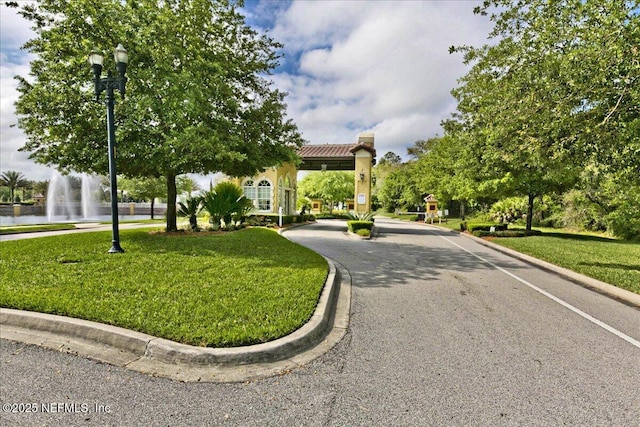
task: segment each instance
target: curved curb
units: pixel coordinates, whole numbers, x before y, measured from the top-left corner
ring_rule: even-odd
[[[490,248],[504,254],[562,277],[572,282],[614,299],[630,306],[640,309],[640,295],[576,272],[516,251],[466,233],[458,233],[464,237],[471,239],[482,245]]]
[[[335,302],[336,290],[340,285],[336,281],[336,268],[332,261],[327,259],[329,266],[329,273],[315,311],[310,320],[300,328],[288,335],[279,339],[265,343],[242,347],[224,348],[206,348],[187,345],[160,338],[153,339],[146,348],[145,356],[166,363],[185,363],[194,365],[233,364],[243,365],[244,364],[273,362],[287,358],[315,344],[328,330],[330,314]]]
[[[85,320],[47,314],[0,308],[0,338],[48,347],[153,375],[184,381],[236,382],[274,375],[291,370],[309,362],[326,352],[344,337],[348,326],[351,290],[350,274],[341,266],[337,269],[333,261],[325,257],[329,265],[329,273],[315,310],[309,321],[299,329],[284,337],[267,343],[235,348],[206,348],[187,345],[122,328]]]

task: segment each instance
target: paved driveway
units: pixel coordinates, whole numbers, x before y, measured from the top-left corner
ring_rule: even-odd
[[[350,332],[335,348],[306,367],[278,377],[240,384],[187,384],[151,377],[45,349],[1,341],[1,403],[36,403],[38,414],[2,414],[2,425],[244,425],[310,426],[541,425],[637,426],[640,419],[640,311],[617,302],[501,254],[455,234],[422,225],[378,219],[378,237],[370,241],[351,239],[344,234],[345,223],[328,221],[287,231],[286,236],[337,261],[350,271],[353,281]],[[77,407],[76,413],[41,413],[53,404],[67,411]]]

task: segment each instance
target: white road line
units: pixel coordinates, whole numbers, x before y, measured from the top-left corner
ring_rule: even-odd
[[[561,305],[611,333],[626,341],[640,349],[640,342],[605,323],[597,319],[544,290],[510,272],[487,260],[467,249],[461,246],[444,236],[439,236],[453,245],[461,249],[495,268],[505,274],[547,297]]]

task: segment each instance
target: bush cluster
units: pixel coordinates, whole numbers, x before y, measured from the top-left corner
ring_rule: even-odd
[[[257,226],[266,226],[277,225],[279,220],[279,214],[252,214],[248,216],[246,221],[248,225]],[[283,225],[288,225],[294,223],[302,223],[310,221],[315,221],[315,216],[311,214],[306,214],[302,215],[283,215]]]
[[[489,232],[493,226],[495,231],[506,231],[508,228],[508,224],[499,224],[487,222],[461,222],[460,227],[462,231],[468,231],[472,233],[475,231],[485,231]]]
[[[495,231],[493,232],[485,230],[476,230],[471,233],[477,237],[523,237],[542,234],[540,231],[536,230],[527,231],[523,230],[511,230]]]
[[[371,233],[371,230],[366,229],[362,228],[363,229],[358,229],[355,234],[356,234],[363,237],[370,237]]]
[[[349,221],[347,222],[348,230],[351,232],[356,233],[359,231],[357,230],[365,229],[370,231],[374,225],[373,221],[352,220],[354,221]]]
[[[346,213],[317,213],[319,214],[315,215],[316,219],[340,219],[349,220],[350,218],[348,214]]]

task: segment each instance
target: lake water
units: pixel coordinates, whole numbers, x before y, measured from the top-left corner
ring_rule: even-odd
[[[54,217],[52,221],[48,221],[46,216],[40,215],[36,216],[25,215],[23,216],[0,216],[0,226],[29,225],[60,223],[70,223],[93,222],[111,222],[111,215],[101,215],[87,219],[75,218],[69,218],[64,216]],[[150,219],[150,215],[121,215],[118,217],[119,221],[142,220]],[[157,219],[162,218],[162,214],[153,216]]]

